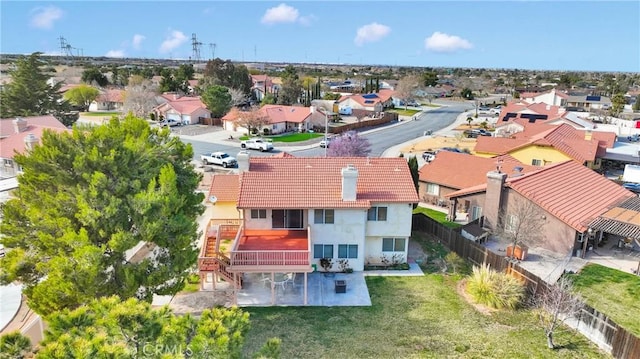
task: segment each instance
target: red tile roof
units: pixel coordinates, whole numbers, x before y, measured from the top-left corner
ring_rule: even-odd
[[[337,102],[342,102],[347,99],[350,99],[365,107],[369,107],[373,106],[378,103],[383,103],[391,99],[395,91],[388,89],[382,89],[377,93],[375,93],[376,96],[368,98],[363,97],[363,94],[359,94],[347,95],[341,97]],[[364,94],[367,95],[373,95],[371,94]]]
[[[41,139],[45,129],[58,132],[69,131],[61,122],[51,115],[43,116],[25,117],[21,118],[27,122],[27,128],[23,131],[16,134],[13,124],[14,118],[0,119],[0,157],[9,159],[14,157],[15,152],[22,153],[25,151],[25,146],[24,139],[28,134],[32,134]]]
[[[218,201],[233,202],[237,202],[239,195],[239,175],[235,174],[218,174],[214,175],[209,193],[209,197],[214,196],[216,197]]]
[[[125,92],[124,90],[116,89],[110,89],[102,93],[97,97],[96,102],[105,102],[122,103],[124,102]]]
[[[167,102],[156,107],[156,109],[162,112],[165,112],[172,109],[181,114],[185,114],[189,115],[200,109],[207,109],[206,105],[201,101],[199,97],[195,97],[185,96],[174,99],[172,95],[168,94],[164,94],[161,96],[168,100]]]
[[[546,146],[550,146],[581,163],[588,161],[594,161],[596,157],[602,157],[606,151],[606,148],[611,148],[615,140],[615,134],[607,132],[592,132],[590,141],[585,139],[587,133],[583,130],[577,129],[567,124],[554,125],[540,124],[533,124],[525,128],[525,130],[512,135],[512,138],[489,137],[480,137],[477,142],[474,151],[482,153],[497,154],[505,154],[530,145]]]
[[[238,208],[298,208],[302,209],[313,208],[369,208],[372,202],[403,203],[415,203],[419,201],[406,160],[402,158],[346,158],[342,157],[320,158],[310,158],[288,157],[283,158],[267,157],[250,158],[250,170],[241,174]],[[341,197],[342,179],[341,170],[350,164],[354,165],[358,171],[357,188],[357,197],[355,201],[343,201]]]
[[[597,217],[623,201],[636,195],[595,172],[573,161],[568,161],[548,166],[535,173],[517,178],[506,179],[508,186],[534,202],[545,210],[580,232],[587,230],[588,224]]]
[[[294,123],[301,123],[308,119],[311,115],[311,111],[309,107],[292,106],[276,105],[265,105],[259,110],[262,112],[269,118],[269,122],[272,124],[287,122]]]
[[[488,172],[496,169],[498,160],[501,160],[501,167],[503,172],[511,174],[516,174],[515,167],[523,168],[520,173],[528,173],[537,169],[537,167],[523,164],[511,156],[502,156],[494,158],[486,158],[453,152],[441,151],[436,154],[435,159],[429,163],[421,167],[419,171],[419,177],[420,181],[437,184],[456,189],[461,189],[480,184],[486,183],[486,176]]]
[[[579,232],[583,232],[588,229],[588,224],[596,218],[622,202],[636,195],[621,186],[574,161],[567,161],[550,165],[539,170],[519,177],[511,177],[506,179],[506,185],[522,195]],[[486,180],[485,183],[470,187],[449,194],[445,197],[452,198],[486,191]]]

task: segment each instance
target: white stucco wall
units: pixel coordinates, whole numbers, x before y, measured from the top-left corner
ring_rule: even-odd
[[[366,235],[370,237],[372,236],[397,237],[407,237],[411,235],[412,217],[412,212],[413,208],[411,204],[404,203],[400,204],[388,203],[372,203],[372,206],[383,207],[387,207],[387,221],[367,221],[366,230]]]
[[[334,245],[333,252],[333,266],[332,271],[338,271],[339,269],[337,262],[340,258],[338,258],[338,244],[358,245],[358,251],[357,258],[348,258],[349,266],[355,270],[360,271],[364,270],[365,236],[366,210],[360,209],[334,209],[334,224],[314,224],[314,210],[308,211],[308,215],[306,221],[311,224],[312,252],[312,263],[316,263],[320,271],[319,259],[314,259],[313,246],[315,244]]]

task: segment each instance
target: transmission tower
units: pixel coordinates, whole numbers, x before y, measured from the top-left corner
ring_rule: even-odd
[[[212,54],[212,58],[211,58],[212,60],[215,59],[215,55],[216,45],[217,47],[216,43],[209,43],[208,46],[209,44]]]
[[[60,42],[60,55],[65,57],[72,58],[73,56],[73,48],[62,35],[58,38]]]
[[[192,32],[192,45],[193,57],[192,57],[195,62],[200,62],[201,60],[200,49],[203,44],[197,40],[196,34]]]

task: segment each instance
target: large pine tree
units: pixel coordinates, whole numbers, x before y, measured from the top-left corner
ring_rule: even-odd
[[[49,76],[43,72],[43,68],[46,64],[41,58],[41,53],[34,53],[29,56],[18,59],[15,63],[15,69],[10,72],[12,81],[6,85],[4,90],[0,94],[0,118],[6,118],[24,116],[30,116],[52,114],[59,112],[62,104],[60,91],[61,83],[51,86],[47,83]]]
[[[76,127],[72,132],[58,133],[45,131],[40,144],[28,153],[14,157],[23,170],[15,196],[2,206],[1,241],[8,250],[5,257],[0,260],[0,283],[22,282],[31,309],[45,315],[60,309],[77,307],[94,298],[116,294],[123,298],[135,297],[151,301],[153,294],[172,294],[182,289],[187,275],[196,262],[198,230],[196,220],[202,210],[203,195],[195,192],[201,178],[190,164],[193,154],[192,148],[163,130],[150,127],[145,120],[130,116],[122,120],[114,118],[106,125],[90,128]],[[151,255],[140,261],[127,258],[126,251],[144,241],[152,247]]]

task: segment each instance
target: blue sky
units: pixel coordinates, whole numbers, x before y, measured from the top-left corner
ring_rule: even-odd
[[[102,56],[187,59],[192,56],[191,36],[194,32],[201,43],[201,58],[209,59],[215,42],[215,57],[243,61],[307,62],[439,67],[501,68],[640,72],[640,1],[446,1],[293,1],[283,2],[261,1],[54,1],[46,2],[1,0],[0,5],[1,26],[0,49],[2,53],[28,53],[39,51],[49,54],[60,54],[59,36],[63,36],[72,47],[81,48],[84,56]]]

